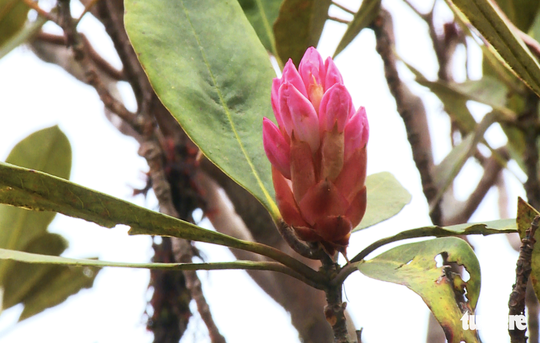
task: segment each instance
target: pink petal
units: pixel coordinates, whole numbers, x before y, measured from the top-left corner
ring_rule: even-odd
[[[266,118],[263,118],[263,145],[267,156],[272,165],[276,167],[284,177],[291,179],[290,166],[290,148],[284,137],[282,135],[279,129],[273,122]]]
[[[271,100],[272,108],[276,118],[276,120],[278,124],[282,129],[283,127],[283,122],[279,106],[279,89],[281,85],[281,79],[278,78],[274,78],[273,80],[271,92]]]
[[[314,47],[309,47],[306,51],[299,65],[299,72],[305,84],[306,88],[309,92],[310,85],[312,85],[314,81],[319,85],[324,87],[324,83],[326,74],[326,70],[322,59],[319,53]]]
[[[299,72],[304,82],[307,92],[309,100],[312,102],[317,114],[319,111],[319,104],[324,92],[324,84],[326,76],[326,70],[321,57],[315,48],[309,47],[299,65]]]
[[[356,113],[351,117],[345,127],[345,159],[346,161],[355,150],[366,146],[369,136],[369,128],[365,108],[361,106]]]
[[[324,82],[325,87],[325,91],[326,91],[331,88],[331,87],[337,83],[339,84],[343,84],[343,78],[332,59],[332,58],[328,57],[325,63],[326,72],[325,83]]]
[[[295,88],[307,98],[308,96],[304,83],[294,64],[290,58],[283,69],[283,74],[282,78],[283,82],[287,81],[291,83]]]
[[[322,180],[308,191],[303,198],[298,204],[303,217],[309,224],[313,225],[322,219],[331,216],[335,216],[344,215],[348,205],[348,203],[338,190],[333,183],[326,180]]]
[[[297,205],[295,201],[289,184],[282,174],[274,167],[272,165],[272,174],[274,187],[276,195],[276,201],[279,209],[284,221],[291,226],[296,227],[303,227],[307,226],[307,224],[301,215]]]
[[[336,124],[338,132],[343,132],[351,111],[352,101],[350,94],[343,84],[338,83],[333,86],[327,91],[325,93],[321,101],[319,110],[320,132],[331,131]]]
[[[306,142],[299,141],[293,136],[291,140],[290,152],[291,160],[290,158],[291,170],[291,177],[293,192],[295,198],[298,204],[300,202],[308,190],[316,184],[316,177],[314,163],[310,147]]]
[[[279,97],[280,99],[280,108],[284,125],[289,136],[292,137],[293,130],[296,139],[309,143],[312,153],[316,152],[320,145],[319,126],[319,119],[312,105],[293,85],[288,82],[284,82],[280,89]]]

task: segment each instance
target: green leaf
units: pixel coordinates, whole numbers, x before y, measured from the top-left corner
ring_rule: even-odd
[[[409,203],[411,199],[411,195],[397,180],[390,172],[383,172],[375,174],[369,175],[366,180],[367,196],[367,206],[366,213],[360,224],[352,232],[361,230],[379,223],[392,217],[399,213],[405,205]]]
[[[277,55],[273,30],[273,25],[278,16],[280,6],[283,0],[238,0],[238,1],[244,12],[247,18],[255,30],[261,42],[265,48],[277,57]]]
[[[484,140],[483,138],[486,131],[496,119],[495,113],[491,112],[485,116],[480,123],[476,126],[475,130],[467,135],[460,144],[454,147],[452,151],[448,154],[440,164],[435,167],[434,172],[434,181],[438,192],[433,202],[436,203],[441,199],[449,186],[450,186],[465,164],[475,151],[478,144],[479,143]]]
[[[366,276],[379,280],[404,285],[422,297],[442,327],[449,342],[458,343],[462,341],[470,342],[478,342],[475,331],[469,330],[463,330],[461,320],[463,314],[460,308],[467,307],[474,313],[479,295],[481,278],[479,262],[471,248],[466,242],[458,238],[449,237],[402,245],[394,248],[358,265],[358,269]],[[449,266],[437,267],[435,259],[437,255],[447,255],[445,260],[449,263],[456,263],[466,269],[470,276],[469,280],[465,282],[458,274],[451,274]],[[459,304],[456,298],[460,298]]]
[[[26,25],[9,39],[5,41],[5,43],[0,45],[0,59],[7,55],[10,52],[17,47],[23,44],[33,37],[41,28],[48,20],[43,17],[39,16],[36,20]]]
[[[497,0],[498,5],[512,23],[523,32],[527,32],[531,26],[539,9],[540,2],[537,0]]]
[[[483,37],[490,45],[488,48],[493,51],[503,64],[525,83],[526,85],[538,95],[540,95],[540,65],[521,40],[513,32],[506,22],[502,19],[489,0],[447,0],[450,6],[457,9],[456,13],[469,22],[480,32]]]
[[[249,191],[267,208],[275,219],[281,218],[275,202],[269,163],[263,149],[262,138],[262,117],[274,118],[270,100],[272,78],[276,76],[265,50],[237,1],[183,0],[168,2],[156,0],[135,1],[127,0],[125,21],[126,29],[136,52],[158,96],[190,137],[201,149],[203,153],[229,176]]]
[[[105,267],[130,268],[145,269],[174,270],[261,270],[281,272],[294,277],[299,277],[292,270],[277,262],[261,261],[260,262],[239,260],[230,262],[204,263],[137,263],[115,262],[105,261],[93,259],[78,259],[30,253],[12,250],[0,249],[0,260],[9,260],[23,263],[34,266],[41,266],[45,265],[69,267],[94,267],[98,268]]]
[[[23,1],[17,0],[0,0],[0,47],[2,47],[7,41],[21,30],[27,20],[28,13],[30,9]]]
[[[50,175],[0,162],[0,203],[41,211],[52,211],[93,222],[105,227],[111,228],[119,224],[124,224],[130,226],[129,234],[137,234],[169,236],[216,244],[249,251],[269,257],[285,265],[299,273],[314,280],[322,280],[322,276],[301,262],[277,249],[258,243],[245,241],[214,231],[204,229],[195,225],[133,204],[75,184]]]
[[[38,211],[52,211],[93,222],[105,227],[111,228],[119,224],[130,225],[132,234],[152,234],[176,236],[182,238],[219,244],[228,244],[236,241],[236,239],[217,232],[201,228],[195,225],[133,204],[75,184],[53,176],[0,162],[0,203],[26,208]]]
[[[407,239],[426,237],[442,237],[479,234],[486,235],[517,232],[515,219],[506,219],[502,220],[490,221],[483,223],[467,223],[445,227],[435,226],[427,226],[403,231],[395,235],[384,238],[377,241],[368,246],[352,259],[351,262],[358,262],[362,260],[368,255],[377,249],[387,244]]]
[[[71,166],[71,149],[68,139],[56,125],[33,133],[16,145],[12,150],[7,158],[7,162],[53,174],[63,178],[69,178]],[[56,214],[48,212],[35,212],[9,206],[0,205],[0,248],[22,250],[37,237],[42,236]],[[9,264],[0,263],[0,285],[3,281],[5,271]]]
[[[48,308],[55,306],[65,301],[68,297],[77,293],[84,288],[91,288],[99,270],[91,267],[79,268],[72,268],[64,266],[54,266],[50,272],[45,276],[40,287],[28,293],[27,297],[23,300],[24,308],[19,318],[19,321],[24,320],[41,312]]]
[[[9,268],[6,272],[6,276],[2,286],[4,289],[2,309],[6,309],[17,304],[30,295],[32,291],[38,290],[46,285],[43,284],[44,277],[52,271],[51,266],[33,265],[16,262],[9,264]],[[68,245],[65,239],[59,235],[47,232],[37,237],[22,250],[26,252],[45,255],[60,255],[66,249]]]
[[[306,50],[311,46],[316,47],[318,43],[325,23],[328,18],[328,10],[332,2],[331,0],[284,0],[279,12],[279,15],[274,25],[274,33],[276,41],[277,52],[282,61],[287,61],[290,57],[297,67]]]
[[[381,0],[363,0],[361,5],[358,11],[355,15],[353,19],[349,24],[345,33],[339,43],[334,54],[333,58],[334,58],[347,47],[360,32],[369,25],[376,18],[379,13],[381,4]]]

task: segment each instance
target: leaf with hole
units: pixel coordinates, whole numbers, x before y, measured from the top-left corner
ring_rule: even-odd
[[[462,341],[471,342],[479,342],[474,330],[464,330],[460,320],[463,315],[461,308],[468,308],[473,314],[479,297],[481,279],[479,262],[471,248],[463,239],[448,237],[402,245],[392,249],[358,265],[358,269],[366,276],[379,280],[403,285],[420,295],[442,327],[449,342],[458,343]],[[451,264],[463,266],[469,275],[469,279],[464,281],[458,273],[452,271]],[[447,265],[438,266],[435,259],[440,254]]]
[[[358,262],[362,260],[367,256],[377,249],[387,244],[413,238],[430,237],[444,237],[464,235],[478,235],[476,234],[486,235],[506,233],[513,233],[517,232],[515,219],[505,219],[503,220],[498,220],[481,223],[467,223],[444,227],[438,226],[427,226],[403,231],[395,235],[378,240],[367,247],[351,260],[351,262]]]

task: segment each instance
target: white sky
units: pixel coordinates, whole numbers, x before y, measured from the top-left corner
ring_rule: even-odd
[[[18,48],[0,61],[0,159],[4,159],[17,142],[38,129],[58,124],[71,141],[74,156],[71,180],[85,186],[156,209],[156,199],[131,198],[132,187],[143,187],[143,172],[147,170],[146,162],[137,155],[137,142],[117,132],[103,115],[103,107],[94,89],[75,80],[60,68],[44,64],[25,48]],[[152,341],[152,335],[146,331],[144,312],[148,291],[149,271],[106,268],[98,275],[94,287],[70,298],[67,302],[13,327],[15,321],[22,308],[17,307],[4,312],[0,319],[0,340],[5,343],[36,342],[123,342],[144,343]],[[353,235],[349,252],[353,255],[375,240],[403,230],[430,224],[418,174],[414,166],[402,121],[395,111],[395,104],[388,92],[379,56],[375,53],[373,32],[366,30],[335,60],[358,108],[361,104],[366,107],[370,124],[370,141],[368,147],[368,174],[384,171],[392,172],[413,196],[412,202],[396,217],[375,227]],[[219,328],[229,342],[296,342],[297,334],[290,324],[288,314],[264,293],[241,271],[200,272],[205,294]],[[366,342],[424,342],[427,315],[427,308],[420,298],[405,287],[372,280],[356,272],[345,284],[348,307],[358,327],[364,327],[364,336]],[[50,227],[51,231],[60,233],[69,239],[71,248],[63,255],[71,257],[92,257],[113,261],[147,262],[152,254],[149,237],[128,237],[125,228],[106,229],[84,221],[59,215]],[[514,278],[516,256],[502,236],[472,238],[480,259],[483,278],[479,312],[506,315],[508,298]],[[399,55],[433,80],[436,75],[436,62],[427,38],[427,30],[399,0],[389,0],[383,2],[394,14]],[[415,92],[422,95],[428,108],[430,124],[434,130],[435,158],[439,162],[450,149],[448,138],[449,126],[439,101],[420,86],[410,85]],[[82,31],[99,43],[99,51],[119,65],[118,58],[111,55],[112,43],[103,44],[103,28],[88,17],[81,24]],[[344,30],[342,24],[327,24],[319,49],[324,58],[332,53]],[[469,162],[456,187],[457,195],[464,199],[481,175],[481,169]],[[498,219],[496,191],[492,190],[471,221],[484,221]],[[209,342],[202,320],[195,318],[182,342]],[[208,261],[233,260],[231,253],[222,247],[199,244]],[[506,179],[509,185],[510,213],[515,213],[517,195],[524,195],[519,182],[506,171]],[[483,339],[488,342],[509,342],[506,329],[498,327],[484,331]],[[495,128],[488,133],[488,137],[495,147],[505,143]],[[483,115],[489,108],[473,105],[476,115]],[[405,79],[412,80],[413,76],[403,68],[399,70]],[[479,76],[479,61],[473,74]]]

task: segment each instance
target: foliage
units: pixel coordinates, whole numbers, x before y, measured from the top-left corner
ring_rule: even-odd
[[[325,293],[328,304],[325,314],[334,331],[336,341],[345,342],[344,307],[341,296],[342,283],[355,270],[378,280],[401,284],[419,294],[435,316],[450,342],[478,342],[476,332],[461,329],[460,317],[466,312],[474,313],[480,292],[480,265],[470,245],[456,236],[516,232],[514,220],[451,226],[467,221],[512,157],[530,178],[524,185],[532,207],[520,199],[516,226],[522,238],[540,206],[540,183],[538,179],[538,98],[540,87],[539,42],[538,3],[529,0],[528,11],[514,1],[499,1],[500,10],[491,0],[446,0],[457,18],[445,26],[443,36],[438,38],[431,13],[417,13],[429,26],[440,67],[438,80],[430,80],[407,62],[417,81],[440,99],[452,123],[452,151],[436,166],[430,156],[429,132],[412,124],[428,122],[407,108],[415,100],[401,80],[387,79],[404,121],[434,225],[413,229],[401,228],[398,234],[377,240],[339,267],[318,244],[302,242],[283,222],[276,202],[269,164],[262,145],[262,117],[274,119],[270,98],[273,70],[269,53],[280,67],[290,58],[297,64],[308,47],[317,45],[331,7],[339,7],[353,15],[333,55],[343,53],[364,28],[373,29],[387,75],[396,70],[393,38],[388,32],[387,13],[378,1],[364,0],[356,12],[329,1],[292,0],[276,1],[244,0],[219,2],[180,0],[172,4],[156,0],[125,0],[125,29],[140,64],[149,80],[124,66],[124,72],[135,75],[129,80],[139,100],[138,114],[128,112],[106,89],[84,54],[89,52],[64,1],[59,1],[57,22],[64,31],[66,39],[89,84],[96,89],[107,109],[120,116],[143,145],[157,144],[160,158],[142,152],[150,167],[150,178],[164,215],[68,181],[72,153],[66,137],[56,126],[34,133],[16,145],[4,164],[0,163],[0,213],[0,283],[4,289],[3,309],[22,302],[26,306],[20,320],[25,319],[61,302],[82,288],[90,287],[100,267],[118,267],[187,270],[234,269],[279,271]],[[291,248],[303,256],[320,261],[321,269],[273,246],[202,228],[179,216],[171,189],[173,184],[165,163],[172,150],[164,119],[146,108],[156,109],[161,103],[203,154],[227,178],[239,184],[262,205]],[[56,212],[87,220],[109,228],[121,224],[130,226],[130,234],[157,235],[216,244],[256,254],[256,260],[215,263],[190,263],[184,260],[173,263],[123,263],[60,257],[68,243],[60,236],[46,231]],[[367,176],[367,211],[354,234],[396,215],[411,199],[409,192],[389,172]],[[45,20],[27,21],[27,3],[0,0],[0,57],[22,41],[29,40]],[[480,79],[455,82],[446,69],[457,45],[470,45],[472,36],[482,38],[484,76]],[[468,161],[475,159],[484,167],[484,176],[466,202],[456,202],[453,192],[454,181]],[[497,122],[509,138],[507,147],[494,149],[487,141],[484,133]],[[400,245],[367,260],[368,254],[389,243],[428,236],[438,238]],[[477,122],[466,104],[471,100],[491,106],[491,111]],[[538,248],[533,248],[531,277],[537,296],[539,275]],[[258,229],[243,216],[242,220],[249,231]],[[465,279],[455,266],[462,266],[470,276]],[[152,86],[146,90],[139,83],[141,78]],[[444,264],[437,266],[435,257],[441,256]],[[489,154],[482,154],[481,145],[487,146]],[[145,99],[160,99],[149,106]],[[200,160],[188,162],[198,168]],[[228,193],[230,199],[239,195]]]

